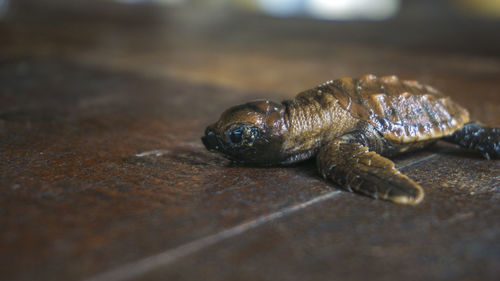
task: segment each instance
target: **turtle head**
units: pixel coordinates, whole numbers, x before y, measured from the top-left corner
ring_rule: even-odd
[[[270,165],[277,164],[282,160],[281,149],[284,141],[283,134],[286,129],[284,125],[283,118],[285,110],[283,105],[273,102],[265,100],[261,101],[255,101],[232,107],[223,112],[219,120],[206,128],[205,134],[202,138],[202,142],[208,150],[220,152],[226,157],[236,162],[259,165]]]

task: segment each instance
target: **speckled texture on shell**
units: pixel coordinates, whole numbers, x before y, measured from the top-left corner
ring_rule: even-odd
[[[307,91],[301,94],[306,95],[312,91],[332,94],[338,101],[340,105],[354,117],[369,122],[388,140],[401,143],[406,143],[443,137],[451,134],[469,121],[469,112],[433,88],[415,81],[406,81],[400,80],[395,76],[377,77],[373,75],[366,75],[358,79],[354,78],[343,78],[325,83],[313,89]]]

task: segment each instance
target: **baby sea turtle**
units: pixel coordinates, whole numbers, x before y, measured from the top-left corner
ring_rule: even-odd
[[[418,184],[397,170],[388,157],[422,148],[440,139],[480,152],[487,159],[500,157],[500,129],[484,127],[476,123],[470,123],[468,111],[432,87],[413,81],[402,81],[395,76],[377,77],[373,75],[366,75],[358,79],[344,78],[327,82],[319,86],[301,93],[291,100],[285,100],[280,104],[266,100],[250,102],[227,109],[215,124],[207,127],[202,141],[208,150],[221,152],[228,158],[236,162],[264,166],[296,163],[316,156],[318,169],[324,178],[329,178],[347,190],[403,204],[417,204],[422,200],[424,192]]]

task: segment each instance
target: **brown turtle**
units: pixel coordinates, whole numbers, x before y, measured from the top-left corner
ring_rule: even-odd
[[[207,149],[221,152],[228,158],[237,162],[258,165],[290,164],[316,156],[318,168],[324,178],[329,178],[349,191],[354,191],[370,196],[404,204],[417,204],[423,199],[423,190],[418,184],[397,170],[388,157],[422,148],[440,139],[480,152],[488,159],[500,157],[500,129],[484,127],[476,123],[470,123],[469,112],[430,86],[413,81],[401,81],[395,76],[379,77],[366,75],[358,79],[344,78],[327,82],[319,86],[301,93],[292,100],[286,100],[280,104],[266,100],[251,102],[233,107],[224,112],[219,121],[208,127],[202,140]]]

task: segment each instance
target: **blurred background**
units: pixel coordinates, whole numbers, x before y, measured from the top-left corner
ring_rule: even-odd
[[[1,58],[6,59],[17,57],[56,57],[90,64],[136,71],[153,75],[164,75],[190,81],[215,83],[238,88],[255,88],[259,90],[294,94],[305,87],[339,76],[358,76],[366,72],[411,74],[425,77],[427,66],[431,63],[441,71],[453,75],[454,71],[497,68],[488,58],[500,56],[500,1],[496,0],[233,0],[44,0],[0,0],[0,22]],[[465,63],[461,58],[473,56],[474,60]]]

